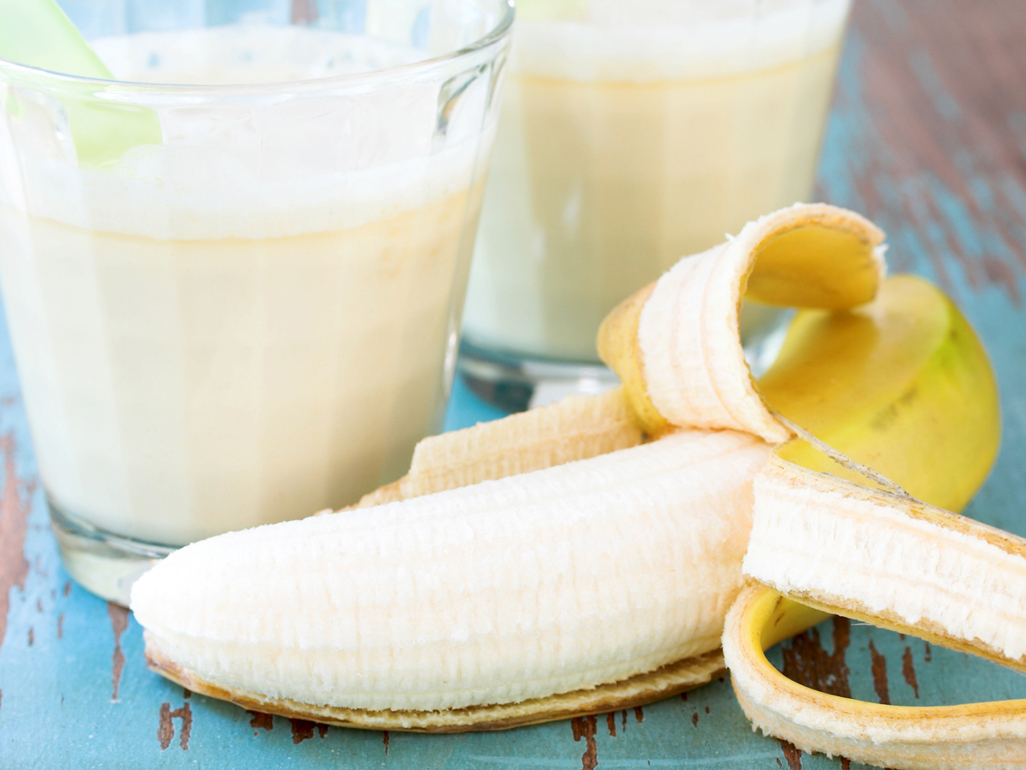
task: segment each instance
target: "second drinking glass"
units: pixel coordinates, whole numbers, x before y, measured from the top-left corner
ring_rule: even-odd
[[[539,401],[538,382],[555,387],[552,398],[567,390],[602,389],[610,377],[596,359],[595,334],[602,319],[619,301],[656,278],[682,256],[710,248],[754,217],[810,197],[849,4],[846,0],[521,0],[516,37],[468,294],[461,365],[473,386],[509,408],[524,408],[532,394]],[[749,343],[775,326],[773,310],[748,306],[742,321]]]

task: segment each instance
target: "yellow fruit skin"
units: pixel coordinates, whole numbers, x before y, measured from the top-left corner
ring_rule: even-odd
[[[407,499],[581,460],[640,444],[643,436],[621,387],[596,396],[570,396],[559,402],[508,416],[502,419],[426,438],[416,445],[409,473],[398,482],[398,495],[390,499]],[[391,498],[367,496],[366,504],[386,502]]]
[[[880,472],[919,499],[950,510],[961,510],[985,480],[1000,446],[1000,410],[996,383],[985,351],[966,319],[940,290],[920,278],[901,276],[886,280],[875,302],[847,312],[803,311],[796,317],[777,361],[758,383],[771,407],[845,455]],[[784,677],[767,660],[763,650],[824,619],[838,607],[808,607],[761,584],[750,585],[728,615],[724,646],[739,703],[754,725],[807,751],[845,755],[856,761],[883,766],[929,770],[959,766],[1024,767],[1022,743],[1026,738],[1026,700],[933,708],[909,708],[863,703],[814,691]],[[794,440],[775,450],[780,459],[869,486],[866,478],[835,463],[805,441]],[[850,617],[925,637],[946,646],[956,646],[931,634],[845,611]]]
[[[746,297],[769,305],[840,310],[864,304],[874,298],[882,278],[882,263],[873,250],[883,239],[883,233],[865,220],[856,227],[820,212],[813,212],[800,226],[771,236],[757,246],[758,257],[747,280]],[[838,281],[838,276],[843,273],[844,281]]]
[[[875,296],[885,273],[882,244],[884,233],[856,213],[824,204],[796,204],[748,223],[737,236],[702,253],[683,258],[657,281],[621,303],[601,325],[597,342],[600,357],[620,376],[631,407],[646,433],[654,437],[674,426],[748,431],[776,444],[792,434],[769,413],[753,384],[741,350],[739,313],[743,296],[767,304],[836,310],[866,303]]]
[[[619,304],[603,321],[598,332],[596,344],[600,359],[617,374],[623,386],[627,402],[639,425],[648,437],[654,438],[668,431],[671,427],[667,420],[661,415],[648,398],[643,372],[643,364],[637,338],[640,314],[655,287],[653,282]]]
[[[843,454],[874,469],[922,501],[950,510],[960,511],[986,479],[1000,445],[1000,409],[996,382],[985,350],[967,320],[941,290],[924,280],[910,275],[887,278],[874,302],[845,312],[803,311],[796,317],[777,360],[758,383],[765,400],[772,408]],[[800,466],[838,476],[860,484],[870,484],[863,475],[839,465],[804,440],[793,440],[775,450],[779,457]],[[809,615],[810,626],[817,614]]]
[[[1026,700],[929,707],[906,707],[863,702],[816,691],[788,679],[767,660],[763,650],[829,617],[828,613],[802,605],[758,583],[743,591],[727,617],[723,649],[733,669],[732,682],[739,703],[752,724],[768,735],[790,742],[803,752],[847,757],[852,761],[900,770],[948,770],[987,767],[1009,770],[1026,768]],[[738,684],[740,674],[757,673],[757,682],[747,681],[745,687]]]
[[[914,276],[896,276],[885,281],[875,302],[847,312],[803,311],[796,318],[775,364],[759,381],[761,392],[771,407],[845,455],[876,470],[925,502],[951,510],[961,510],[986,478],[996,456],[1000,441],[1000,418],[998,392],[987,355],[967,320],[939,289]],[[865,485],[867,479],[839,466],[805,442],[795,441],[778,450],[780,456],[803,467],[828,472]]]
[[[985,350],[961,313],[939,289],[915,276],[895,276],[883,282],[877,300],[849,311],[804,310],[798,313],[776,362],[758,382],[759,390],[770,407],[857,462],[873,468],[924,501],[951,510],[961,510],[982,483],[994,461],[1001,440],[998,391]],[[661,435],[670,427],[646,396],[636,335],[640,311],[652,290],[651,285],[629,298],[609,315],[599,331],[598,346],[603,360],[621,377],[630,407],[648,436]],[[866,483],[865,477],[841,467],[804,441],[794,441],[778,450],[779,455],[802,466]]]

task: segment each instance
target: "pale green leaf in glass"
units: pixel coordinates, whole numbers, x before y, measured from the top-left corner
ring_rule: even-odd
[[[86,78],[112,80],[113,76],[55,0],[0,0],[0,58],[49,71]],[[85,168],[101,168],[116,162],[128,149],[143,144],[161,144],[162,136],[158,117],[152,109],[137,105],[105,100],[105,88],[101,83],[68,81],[62,83],[55,94],[64,106],[73,138],[79,165]],[[16,105],[4,105],[9,112],[17,112]],[[16,91],[10,98],[17,100]]]

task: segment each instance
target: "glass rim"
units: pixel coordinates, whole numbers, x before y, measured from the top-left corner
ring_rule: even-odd
[[[363,72],[297,80],[234,84],[211,84],[165,83],[97,78],[64,73],[24,64],[0,57],[0,70],[75,86],[92,86],[98,90],[118,90],[175,95],[195,93],[207,96],[220,95],[248,95],[317,90],[332,87],[360,86],[379,80],[401,79],[434,72],[451,63],[486,49],[508,37],[515,17],[515,0],[495,0],[501,11],[501,17],[496,25],[478,39],[461,48],[422,60]]]

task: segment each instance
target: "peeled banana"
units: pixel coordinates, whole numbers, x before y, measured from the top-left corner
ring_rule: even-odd
[[[822,205],[797,205],[758,220],[717,248],[687,259],[613,311],[599,334],[599,352],[621,378],[623,388],[430,440],[419,446],[409,475],[363,500],[364,508],[220,536],[174,553],[135,584],[131,604],[146,631],[147,655],[154,669],[196,690],[268,711],[361,727],[431,730],[490,729],[632,705],[706,682],[721,666],[717,649],[727,612],[744,585],[740,562],[749,543],[755,476],[788,460],[853,478],[865,464],[943,505],[959,507],[983,480],[998,446],[996,391],[988,362],[970,327],[938,290],[916,279],[885,279],[883,232],[854,213]],[[777,363],[757,385],[743,362],[737,313],[746,294],[762,302],[804,306]],[[792,437],[810,430],[844,467]],[[820,617],[804,609],[799,624]]]
[[[518,702],[619,681],[719,648],[724,615],[742,587],[739,565],[748,539],[752,478],[768,457],[770,446],[748,433],[687,431],[644,445],[570,464],[396,503],[222,535],[179,550],[135,585],[131,601],[138,620],[146,629],[148,650],[225,689],[297,703],[371,710],[429,711]]]

